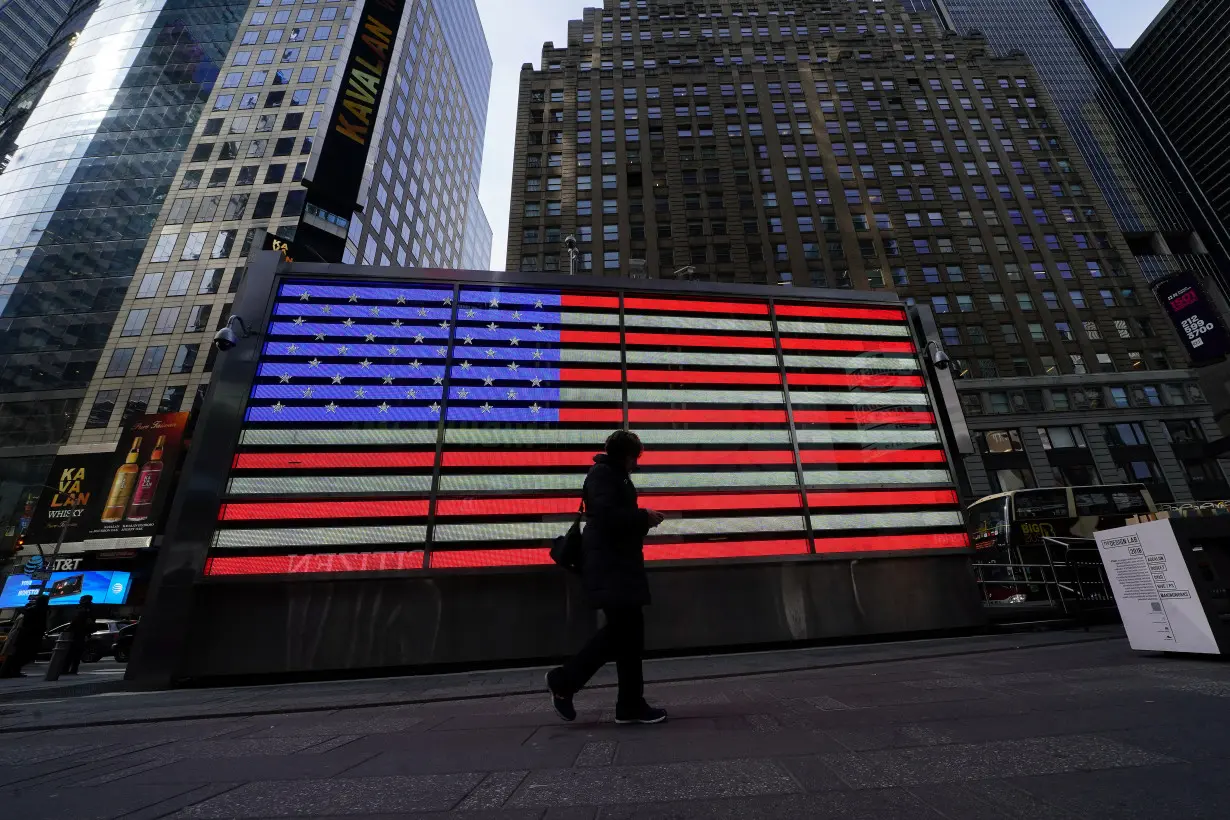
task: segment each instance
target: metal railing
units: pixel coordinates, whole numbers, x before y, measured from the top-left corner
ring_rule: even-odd
[[[985,604],[989,607],[1012,613],[1017,617],[1031,613],[1041,617],[1061,616],[1080,620],[1116,609],[1116,602],[1094,539],[1043,537],[1041,556],[1033,562],[973,562],[975,577]]]

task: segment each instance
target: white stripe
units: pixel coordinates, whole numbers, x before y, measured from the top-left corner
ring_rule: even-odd
[[[623,397],[622,389],[597,388],[561,388],[560,393],[560,402],[608,402],[622,405]]]
[[[591,446],[595,453],[603,449],[605,439],[610,431],[597,430],[543,429],[536,428],[520,429],[464,428],[450,427],[446,429],[446,444],[457,445],[498,445],[505,444],[528,445],[547,445],[562,444]]]
[[[793,472],[775,472],[748,471],[733,473],[636,473],[634,483],[640,490],[679,490],[691,488],[705,489],[735,487],[797,487],[797,475]],[[440,493],[469,493],[486,491],[505,492],[528,490],[554,490],[579,493],[584,480],[584,472],[580,470],[570,473],[459,475],[441,475]]]
[[[799,444],[896,444],[926,444],[939,442],[938,432],[931,430],[832,430],[801,428],[796,431]]]
[[[891,528],[963,526],[964,522],[961,513],[956,511],[945,512],[875,513],[841,514],[821,514],[813,511],[812,519],[813,531],[821,531],[851,529],[887,529]]]
[[[857,373],[863,371],[915,371],[919,369],[918,361],[912,357],[859,354],[855,356],[815,356],[786,354],[784,358],[787,368],[818,368],[837,369],[849,373]]]
[[[800,389],[793,389],[791,393],[792,404],[797,405],[813,404],[828,405],[845,405],[892,406],[907,405],[928,406],[929,402],[926,395],[921,393],[885,393],[868,391],[848,392],[811,391]]]
[[[683,329],[703,331],[741,331],[768,334],[772,332],[770,323],[766,320],[732,319],[714,317],[710,318],[661,315],[641,315],[628,313],[625,317],[626,325],[631,328],[656,328]]]
[[[853,323],[779,321],[778,326],[780,332],[813,335],[844,335],[849,336],[856,335],[890,337],[910,337],[910,331],[906,325],[880,325]]]
[[[669,429],[648,429],[646,430],[634,430],[645,445],[726,444],[777,444],[786,446],[790,444],[789,434],[787,430],[752,430],[706,429],[673,430]]]
[[[629,364],[668,365],[696,365],[714,367],[747,367],[778,368],[778,363],[775,355],[720,353],[653,351],[647,350],[627,350]],[[843,368],[848,360],[843,360]]]
[[[582,349],[560,348],[560,361],[569,362],[598,363],[622,363],[621,351],[617,349]],[[552,366],[553,362],[533,360],[519,362],[522,367],[539,366]],[[476,364],[488,361],[480,356],[476,356],[472,359]]]
[[[887,484],[948,484],[951,480],[949,473],[945,470],[805,470],[805,480],[808,487],[825,486],[857,486]]]
[[[628,394],[629,403],[661,403],[674,404],[705,403],[756,404],[767,404],[780,405],[784,403],[784,395],[779,391],[765,391],[732,389],[714,390],[671,390],[629,389]]]
[[[588,445],[596,453],[602,450],[608,432],[603,430],[529,429],[447,428],[446,433],[446,445]],[[731,444],[735,445],[756,444],[790,445],[788,430],[770,430],[695,429],[683,430],[657,429],[634,430],[647,447],[666,445]],[[867,442],[880,443],[880,438],[867,438]],[[839,431],[865,435],[871,434],[860,431]],[[934,437],[920,440],[925,442],[934,441]],[[890,432],[876,433],[888,437]],[[849,439],[861,443],[865,439]],[[891,439],[905,441],[909,439]]]
[[[686,536],[691,535],[709,535],[729,533],[758,533],[806,530],[802,516],[769,516],[756,517],[668,519],[652,531],[654,535]],[[483,524],[440,524],[435,527],[433,538],[435,542],[485,541],[551,539],[561,534],[561,522],[507,522]]]
[[[384,527],[364,526],[344,527],[253,529],[224,529],[217,532],[214,546],[221,548],[258,547],[287,547],[308,548],[322,546],[338,546],[364,544],[424,544],[426,539],[426,526],[409,525]]]
[[[283,429],[278,430],[258,429],[243,430],[239,443],[244,446],[274,446],[391,445],[402,444],[435,446],[438,431],[433,427],[429,429]]]
[[[561,323],[565,325],[583,325],[596,326],[619,327],[619,317],[617,313],[610,314],[560,311]],[[522,321],[528,323],[529,319],[525,317]]]
[[[333,493],[429,493],[431,488],[431,476],[283,476],[282,477],[236,478],[229,481],[228,494],[235,495],[263,494],[324,496]]]

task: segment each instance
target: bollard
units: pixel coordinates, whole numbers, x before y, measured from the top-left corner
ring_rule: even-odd
[[[72,640],[69,629],[64,629],[60,633],[54,647],[45,677],[45,681],[57,681],[65,665]]]

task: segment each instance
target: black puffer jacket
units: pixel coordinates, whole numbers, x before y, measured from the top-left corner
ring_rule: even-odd
[[[598,454],[584,484],[584,496],[586,508],[582,555],[582,580],[591,605],[595,608],[628,607],[644,606],[651,602],[643,555],[644,539],[650,528],[647,510],[638,508],[636,488],[622,465],[616,465],[604,454]]]

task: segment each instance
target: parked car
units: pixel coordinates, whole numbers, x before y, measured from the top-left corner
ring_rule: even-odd
[[[127,625],[129,621],[124,621],[105,619],[98,619],[96,623],[97,629],[89,638],[82,660],[88,663],[93,663],[108,655],[112,654],[115,642],[121,628]],[[45,632],[40,652],[40,657],[50,657],[61,632],[68,628],[69,623],[65,623]]]
[[[139,621],[125,626],[120,629],[115,640],[113,648],[113,652],[115,660],[120,663],[127,663],[130,657],[132,646],[139,625]]]

